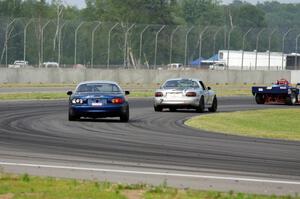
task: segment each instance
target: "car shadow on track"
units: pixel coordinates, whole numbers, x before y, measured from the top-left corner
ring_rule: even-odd
[[[205,111],[201,113],[199,112],[194,111],[196,110],[188,109],[180,109],[175,111],[165,110],[161,111],[161,113],[188,113],[197,115],[202,114],[209,114],[213,113],[213,112]],[[215,113],[219,112],[217,111],[218,112],[214,112]]]
[[[82,118],[73,122],[90,122],[105,123],[127,123],[125,122],[121,122],[119,119],[115,118]]]

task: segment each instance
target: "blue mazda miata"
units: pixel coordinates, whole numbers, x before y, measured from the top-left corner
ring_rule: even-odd
[[[120,121],[125,122],[129,122],[129,106],[128,102],[125,97],[125,95],[129,95],[129,91],[124,92],[121,88],[116,82],[108,81],[90,81],[84,82],[78,84],[76,88],[74,93],[71,91],[66,92],[69,96],[69,110],[68,115],[69,121],[73,121],[78,120],[82,117],[96,118],[111,117],[120,117]]]

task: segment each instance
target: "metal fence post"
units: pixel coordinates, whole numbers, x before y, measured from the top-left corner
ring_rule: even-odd
[[[285,40],[287,36],[293,29],[288,29],[288,31],[283,35],[282,42],[282,63],[281,70],[283,70],[284,60],[284,54]]]
[[[154,68],[156,69],[157,54],[157,42],[159,33],[167,26],[165,25],[163,25],[156,34],[155,41],[155,48],[154,63]]]
[[[230,48],[231,34],[233,31],[235,27],[231,27],[231,28],[228,34],[227,49],[228,47],[227,52],[227,64],[226,68],[228,71],[229,67],[229,61],[230,55],[229,57],[230,52]]]
[[[191,32],[194,27],[193,25],[187,32],[185,38],[185,52],[184,65],[188,65],[187,60],[187,54],[188,40],[188,36],[190,32]]]
[[[143,42],[143,35],[146,30],[151,26],[149,25],[148,25],[141,31],[140,36],[140,42],[139,57],[139,63],[141,63],[142,50]]]
[[[241,70],[243,70],[244,60],[244,52],[245,44],[245,40],[247,36],[252,30],[254,28],[250,28],[243,36],[242,49],[242,57]]]
[[[107,61],[107,70],[109,68],[110,60],[110,44],[111,40],[110,42],[111,38],[111,33],[115,27],[119,25],[119,23],[117,23],[109,30],[108,39],[108,46]]]
[[[213,41],[213,52],[215,55],[216,51],[216,38],[218,34],[223,28],[224,27],[219,27],[215,33],[214,32]]]
[[[62,49],[61,45],[61,41],[62,39],[61,38],[63,27],[68,23],[64,22],[61,26],[60,28],[59,26],[58,39],[58,63],[60,66],[61,54],[61,47]]]
[[[32,23],[34,19],[30,19],[28,23],[25,25],[24,29],[24,33],[23,38],[24,36],[23,43],[24,41],[23,46],[23,60],[25,63],[26,59],[26,49],[27,45],[26,47],[27,43],[27,30],[28,26]]]
[[[41,63],[39,63],[39,68],[41,64],[42,63],[44,62],[44,30],[51,21],[50,19],[49,21],[48,21],[42,26],[41,33]]]
[[[227,29],[225,25],[224,27],[224,49],[226,49],[227,43]]]
[[[207,26],[203,29],[204,30],[200,32],[199,37],[199,56],[198,60],[199,58],[199,64],[198,62],[199,69],[201,65],[200,60],[200,59],[202,55],[202,39],[203,35],[208,28],[208,26]]]
[[[135,25],[136,24],[132,24],[127,30],[125,33],[124,50],[124,54],[123,65],[125,69],[128,65],[128,63],[127,56],[128,56],[127,52],[128,36],[129,32]]]
[[[261,34],[265,29],[266,28],[262,28],[258,33],[256,39],[256,46],[255,61],[255,70],[257,70],[257,62],[258,50],[259,38]]]
[[[179,28],[181,26],[177,26],[172,32],[170,36],[170,46],[169,61],[170,65],[172,62],[172,58],[173,44],[173,39],[174,35]]]
[[[268,52],[268,70],[270,70],[270,61],[272,60],[270,58],[271,54],[270,56],[271,52],[271,43],[272,35],[278,30],[276,29],[272,29],[274,30],[270,33],[269,37],[268,41],[269,39]]]
[[[101,22],[97,22],[97,24],[94,28],[92,32],[92,36],[91,47],[91,68],[93,68],[94,64],[94,39],[95,33],[100,26],[101,24]]]
[[[298,43],[300,35],[299,33],[296,37],[295,52],[296,53],[295,60],[294,70],[296,70],[298,66]]]
[[[8,67],[8,33],[10,26],[18,19],[14,19],[7,25],[5,35],[5,46],[6,60],[6,67]]]
[[[75,30],[75,34],[74,49],[74,65],[78,64],[77,63],[77,38],[78,32],[80,28],[85,22],[81,22],[77,27]]]

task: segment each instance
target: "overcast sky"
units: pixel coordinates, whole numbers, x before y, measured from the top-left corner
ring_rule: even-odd
[[[64,2],[70,5],[74,5],[78,7],[78,8],[82,8],[85,7],[85,0],[64,0]],[[300,3],[300,0],[277,0],[278,2],[285,3]],[[251,3],[256,4],[258,2],[263,2],[267,0],[245,0]],[[231,0],[223,0],[221,1],[225,4],[231,3],[233,1]]]

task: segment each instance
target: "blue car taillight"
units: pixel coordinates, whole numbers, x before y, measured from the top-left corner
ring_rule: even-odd
[[[122,98],[115,98],[110,101],[114,104],[120,104],[124,103],[125,100]]]

